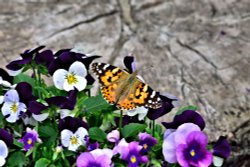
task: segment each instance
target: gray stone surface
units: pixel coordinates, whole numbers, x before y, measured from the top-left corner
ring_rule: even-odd
[[[211,140],[215,141],[219,135],[227,135],[233,147],[233,153],[228,162],[228,166],[249,166],[250,146],[250,57],[249,53],[250,45],[250,0],[226,0],[222,1],[214,0],[146,0],[142,1],[132,0],[42,0],[0,0],[0,49],[1,67],[16,58],[21,51],[44,44],[49,48],[54,50],[73,47],[77,45],[83,47],[86,52],[94,52],[104,57],[100,61],[111,63],[118,66],[122,66],[122,58],[132,51],[136,55],[138,69],[153,66],[153,68],[143,71],[143,77],[153,88],[162,92],[167,92],[177,96],[181,101],[180,106],[189,104],[198,106],[200,113],[206,118],[206,131]],[[170,120],[173,114],[169,114],[160,120]]]

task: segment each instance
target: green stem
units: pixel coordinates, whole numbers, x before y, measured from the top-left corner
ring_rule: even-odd
[[[120,110],[120,114],[119,125],[119,130],[121,134],[122,125],[123,117],[123,110]]]
[[[154,138],[155,128],[155,120],[153,120],[152,123],[153,123],[152,128],[153,132],[153,136]]]

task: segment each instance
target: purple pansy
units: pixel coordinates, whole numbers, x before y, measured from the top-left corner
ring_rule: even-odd
[[[13,76],[10,76],[4,69],[0,68],[0,85],[7,87],[11,87],[11,86],[13,83]]]
[[[218,140],[213,146],[213,155],[223,158],[228,158],[230,154],[231,151],[230,146],[226,138],[227,137],[221,136],[220,136]]]
[[[34,147],[34,144],[37,142],[41,142],[41,139],[40,139],[38,134],[36,130],[28,128],[26,130],[26,134],[19,140],[17,141],[23,143],[24,145],[24,150],[27,151]]]
[[[20,102],[20,100],[18,92],[15,90],[10,90],[6,92],[4,96],[4,103],[1,109],[3,116],[5,116],[6,120],[11,123],[13,123],[20,119],[20,115],[24,112],[26,112],[26,105],[24,103]]]
[[[13,136],[10,134],[5,130],[0,128],[0,166],[3,166],[5,164],[6,160],[5,160],[8,155],[8,147],[10,147],[13,143]]]
[[[17,60],[10,62],[6,67],[8,70],[10,75],[13,76],[18,75],[22,70],[24,65],[29,64],[32,60],[35,54],[38,54],[40,50],[44,48],[46,46],[40,46],[32,50],[27,50],[23,53],[19,55],[22,56]]]
[[[162,122],[162,123],[165,127],[167,129],[176,129],[181,125],[185,123],[193,123],[199,126],[202,131],[205,127],[205,122],[203,118],[202,118],[200,114],[192,110],[186,110],[184,111],[180,114],[179,115],[175,115],[173,122]]]
[[[151,149],[151,147],[157,144],[157,139],[153,137],[147,133],[139,133],[139,145],[141,145],[142,146],[141,153],[145,154],[146,153]]]
[[[61,132],[61,140],[62,146],[66,147],[70,150],[72,151],[76,151],[78,147],[82,145],[86,145],[86,136],[88,136],[87,125],[87,124],[80,119],[71,117],[67,117],[65,118],[60,120],[59,125],[59,129]]]
[[[136,69],[134,57],[132,54],[127,55],[129,56],[125,56],[123,61],[125,66],[126,66],[126,70],[127,69],[129,73],[133,73]]]
[[[206,149],[208,142],[207,136],[202,132],[200,131],[194,131],[188,134],[188,136],[184,139],[183,139],[186,143],[184,144],[180,144],[176,146],[176,152],[177,160],[180,165],[184,167],[194,166],[199,167],[206,167],[210,165],[212,161],[212,153]]]
[[[112,152],[112,150],[108,149],[96,149],[90,152],[87,152],[81,153],[79,157],[77,159],[76,166],[79,167],[110,167],[112,162],[111,159],[113,155]]]
[[[54,60],[54,56],[52,51],[50,50],[46,50],[42,51],[43,52],[37,54],[34,59],[34,60],[37,65],[44,64],[48,69],[50,65],[50,63]]]
[[[141,154],[142,146],[137,142],[132,141],[134,142],[127,143],[125,139],[122,139],[117,146],[116,145],[112,153],[117,154],[118,152],[121,156],[121,159],[127,161],[128,165],[128,167],[140,167],[138,166],[142,163],[147,163],[148,161],[148,160],[147,156]]]
[[[32,113],[32,116],[35,120],[40,122],[45,120],[47,117],[48,119],[49,113],[43,113],[41,112],[48,109],[48,105],[46,105],[42,103],[35,101],[30,101],[28,107],[28,111]]]
[[[206,135],[202,132],[201,133],[200,127],[192,123],[185,123],[181,125],[175,130],[167,130],[164,135],[163,150],[163,154],[166,161],[170,163],[174,163],[178,162],[181,166],[187,167],[192,165],[195,166],[201,167],[205,165],[205,166],[209,166],[210,163],[211,165],[212,159],[212,153],[206,149],[208,142]]]

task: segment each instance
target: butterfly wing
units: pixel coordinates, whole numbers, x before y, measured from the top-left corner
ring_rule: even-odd
[[[126,77],[128,77],[129,73],[119,68],[108,64],[102,63],[93,63],[92,66],[92,70],[94,73],[98,78],[101,85],[101,91],[103,96],[107,101],[107,102],[111,104],[115,104],[118,100],[119,96],[118,98],[117,90],[120,89],[121,85],[121,84]]]

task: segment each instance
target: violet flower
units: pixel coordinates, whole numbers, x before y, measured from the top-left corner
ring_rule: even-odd
[[[140,139],[139,144],[140,145],[142,146],[141,153],[144,154],[148,152],[151,148],[153,146],[157,144],[157,139],[153,137],[147,133],[139,133],[139,141]]]
[[[212,153],[206,149],[208,142],[206,135],[200,130],[199,126],[196,125],[192,123],[184,123],[177,128],[176,131],[172,130],[167,130],[164,135],[163,150],[163,154],[166,161],[170,163],[174,163],[178,162],[181,166],[188,167],[192,165],[195,166],[199,167],[208,166],[211,164],[212,160]]]
[[[6,130],[0,128],[0,166],[3,166],[4,165],[6,161],[5,159],[7,158],[8,154],[8,147],[10,147],[13,143],[13,136],[6,131]]]
[[[127,161],[128,165],[128,167],[140,167],[138,166],[142,163],[147,163],[148,161],[148,160],[147,156],[141,154],[142,146],[140,146],[138,142],[133,142],[127,143],[125,139],[122,139],[117,146],[116,145],[113,151],[114,155],[115,154],[119,153],[121,155],[121,159]]]
[[[17,141],[23,143],[24,145],[24,150],[27,151],[34,147],[34,144],[37,142],[39,142],[40,144],[41,140],[42,139],[40,139],[38,134],[36,130],[33,129],[33,130],[29,128],[26,129],[26,134],[19,140]]]
[[[32,50],[27,50],[23,53],[19,55],[22,56],[18,59],[9,63],[6,67],[7,68],[9,73],[11,76],[15,76],[22,72],[22,70],[24,66],[24,65],[29,64],[32,60],[35,54],[38,54],[40,50],[44,48],[46,46],[40,46]]]
[[[13,123],[19,120],[20,116],[22,112],[26,112],[26,105],[24,103],[20,102],[19,95],[17,91],[15,90],[10,90],[6,92],[4,96],[4,103],[1,109],[3,116],[5,116],[7,121],[11,123]]]
[[[110,167],[112,162],[111,159],[113,155],[112,152],[112,150],[108,149],[96,149],[90,152],[87,152],[81,153],[79,157],[77,158],[76,165],[78,167]]]
[[[67,117],[59,121],[59,129],[61,132],[61,140],[62,146],[66,147],[70,150],[72,151],[76,151],[80,145],[86,145],[86,136],[88,136],[87,125],[81,119],[69,117]]]

